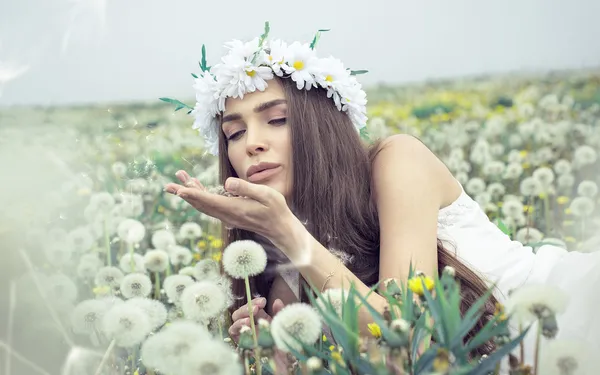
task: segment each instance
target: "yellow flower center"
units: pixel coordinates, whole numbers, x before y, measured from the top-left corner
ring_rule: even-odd
[[[273,56],[271,55],[268,56],[269,61],[273,61]]]
[[[304,62],[302,61],[295,61],[293,65],[293,66],[296,70],[300,70],[304,69]]]
[[[325,78],[325,81],[329,82],[333,82],[333,77],[331,75],[327,75]]]
[[[251,71],[246,71],[246,74],[251,77],[254,77],[256,75],[256,71],[254,70],[249,70]]]

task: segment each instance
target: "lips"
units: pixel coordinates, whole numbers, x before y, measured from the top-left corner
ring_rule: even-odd
[[[269,177],[277,173],[280,169],[280,164],[264,162],[251,166],[247,171],[247,177],[249,181],[254,182],[260,181]]]

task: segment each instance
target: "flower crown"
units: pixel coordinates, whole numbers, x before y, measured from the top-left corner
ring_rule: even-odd
[[[320,87],[327,90],[327,97],[332,99],[339,110],[347,113],[356,129],[362,136],[366,136],[366,94],[354,75],[367,73],[365,70],[353,71],[346,69],[341,61],[332,57],[318,58],[314,49],[322,33],[329,30],[319,30],[310,44],[295,42],[289,45],[280,40],[267,40],[270,28],[266,21],[264,32],[260,37],[247,42],[236,40],[224,44],[230,51],[221,59],[221,63],[211,67],[207,65],[205,45],[202,46],[202,58],[200,62],[201,75],[191,74],[195,79],[196,105],[191,107],[175,99],[161,98],[159,99],[177,105],[176,111],[183,108],[189,108],[189,113],[195,117],[193,128],[198,130],[204,137],[206,149],[213,155],[218,155],[218,134],[219,128],[218,115],[225,110],[225,102],[227,98],[243,98],[244,94],[266,89],[268,80],[278,77],[292,79],[299,90],[309,90],[313,87]]]

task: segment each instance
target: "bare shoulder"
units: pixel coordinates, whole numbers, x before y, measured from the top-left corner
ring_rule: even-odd
[[[389,180],[380,176],[383,174],[395,174],[399,181],[404,182],[419,181],[420,184],[425,184],[431,186],[419,186],[427,190],[440,192],[440,208],[453,202],[461,194],[461,189],[451,173],[446,166],[424,143],[414,136],[403,134],[397,134],[388,137],[381,142],[377,151],[377,155],[373,162],[373,172],[374,184],[378,179]]]

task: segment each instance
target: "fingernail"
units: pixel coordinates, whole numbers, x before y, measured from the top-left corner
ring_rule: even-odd
[[[238,188],[239,184],[240,183],[236,180],[229,180],[227,183],[227,189],[229,190],[233,190],[237,188]]]

